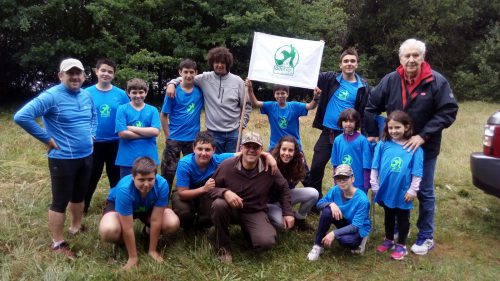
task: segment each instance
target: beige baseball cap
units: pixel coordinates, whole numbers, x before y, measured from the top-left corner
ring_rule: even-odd
[[[346,176],[351,177],[353,174],[352,168],[349,165],[345,164],[340,164],[335,170],[334,177],[341,176]]]
[[[260,145],[258,146],[263,146],[263,142],[261,137],[258,133],[254,132],[248,132],[244,134],[244,135],[241,142],[242,145],[248,143],[254,143]]]

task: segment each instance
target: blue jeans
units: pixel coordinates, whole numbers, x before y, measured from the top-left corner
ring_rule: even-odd
[[[423,167],[423,175],[417,195],[419,202],[419,216],[417,221],[417,225],[419,232],[416,238],[423,239],[433,239],[434,226],[435,204],[434,181],[435,171],[437,160],[437,158],[430,159],[424,160]]]
[[[215,153],[219,154],[224,153],[232,153],[236,152],[237,148],[238,133],[238,129],[235,129],[237,130],[226,132],[221,132],[209,130],[210,134],[211,133],[215,140],[216,145],[216,149]]]
[[[326,206],[321,212],[316,236],[315,245],[322,245],[321,240],[322,242],[323,237],[327,234],[331,224],[335,225],[337,229],[341,228],[350,224],[345,218],[339,219],[341,220],[336,220],[333,218],[331,210],[329,206]],[[356,249],[361,243],[363,239],[359,236],[359,231],[355,233],[351,233],[335,237],[335,240],[338,241],[341,246],[351,249]]]

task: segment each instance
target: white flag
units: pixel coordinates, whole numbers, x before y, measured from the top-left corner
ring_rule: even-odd
[[[255,31],[248,76],[250,80],[266,82],[291,86],[313,89],[316,87],[320,68],[324,45],[324,41],[314,41],[291,38],[276,36],[258,32]]]

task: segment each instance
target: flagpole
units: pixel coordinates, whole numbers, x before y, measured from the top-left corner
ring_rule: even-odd
[[[238,136],[235,152],[239,152],[240,144],[239,146],[240,142],[243,128],[243,122],[244,116],[246,109],[246,101],[248,94],[248,90],[246,86],[245,86],[243,102],[241,110],[241,114],[238,132]]]

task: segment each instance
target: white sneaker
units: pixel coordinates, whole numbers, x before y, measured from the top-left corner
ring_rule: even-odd
[[[311,250],[308,254],[307,256],[308,260],[313,261],[314,261],[318,260],[320,255],[323,253],[324,249],[323,247],[316,245],[314,245]]]
[[[414,254],[421,255],[425,255],[429,252],[428,251],[434,248],[434,240],[432,239],[427,239],[423,240],[417,239],[416,243],[412,245],[411,250]]]
[[[361,244],[357,247],[359,248],[351,250],[351,253],[356,254],[364,254],[366,246],[366,243],[368,239],[368,236],[367,236],[363,238]]]

